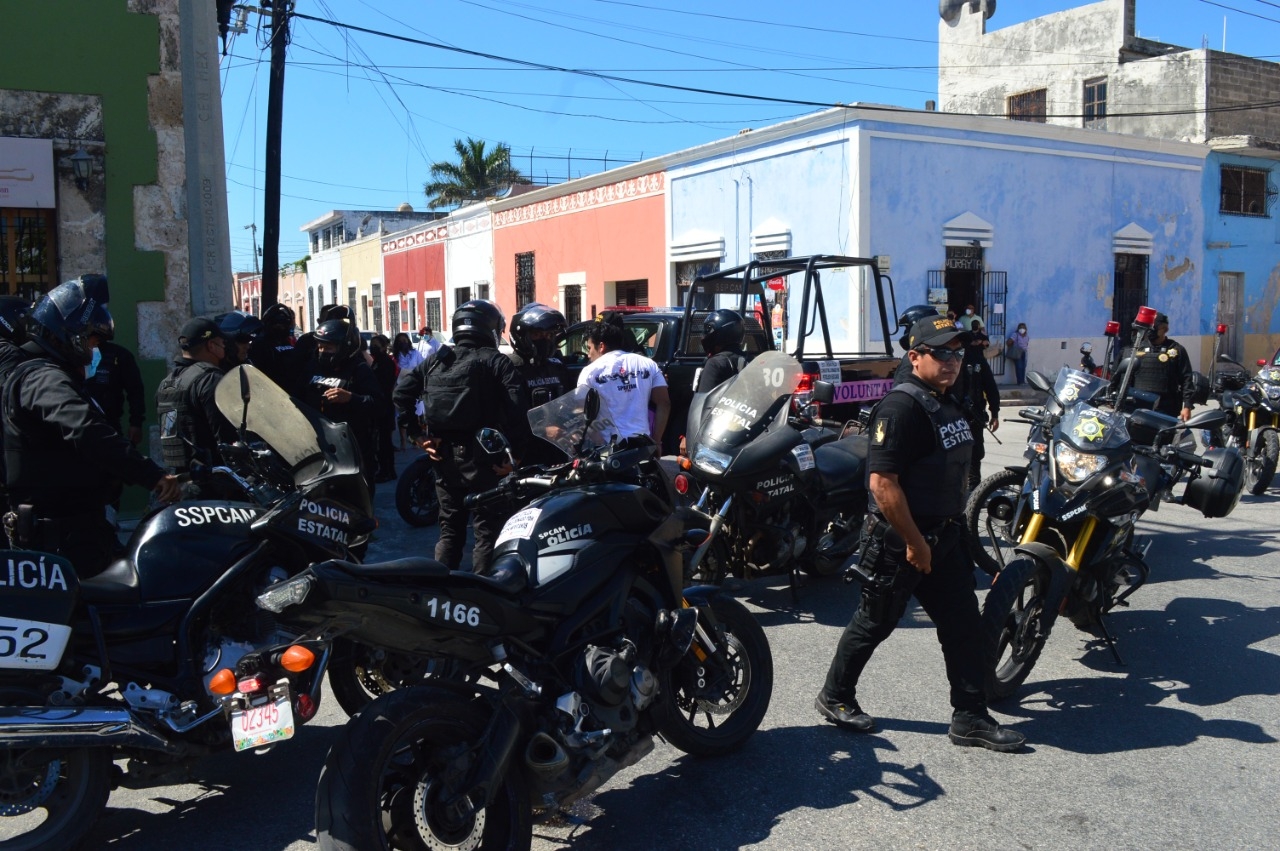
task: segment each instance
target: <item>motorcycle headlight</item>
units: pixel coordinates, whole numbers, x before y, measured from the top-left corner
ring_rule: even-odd
[[[1265,388],[1267,398],[1270,400],[1280,400],[1280,385],[1267,385]]]
[[[301,575],[274,585],[270,587],[255,599],[258,607],[278,614],[286,608],[303,602],[309,592],[312,581],[311,576]]]
[[[725,473],[733,460],[730,454],[717,451],[701,445],[695,454],[693,464],[707,472],[718,474]]]
[[[1057,467],[1067,480],[1074,483],[1081,482],[1089,476],[1103,469],[1107,464],[1106,456],[1081,452],[1066,444],[1060,443],[1055,446],[1054,456]]]

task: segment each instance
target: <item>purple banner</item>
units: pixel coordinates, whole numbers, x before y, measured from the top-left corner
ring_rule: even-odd
[[[835,390],[835,403],[870,401],[875,401],[881,399],[889,392],[893,385],[891,378],[845,382],[837,386]]]

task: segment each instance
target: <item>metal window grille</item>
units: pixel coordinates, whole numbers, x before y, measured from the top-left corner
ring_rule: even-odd
[[[518,309],[535,300],[535,252],[518,253],[515,258],[516,264],[516,308]]]
[[[1222,165],[1220,172],[1221,183],[1220,204],[1220,212],[1229,214],[1265,217],[1269,216],[1269,209],[1277,193],[1275,189],[1269,186],[1269,170],[1229,165]]]
[[[331,279],[330,284],[330,304],[338,304],[338,281],[335,279]]]
[[[1107,115],[1107,82],[1106,77],[1084,81],[1083,122],[1086,127],[1100,126]]]
[[[400,305],[398,301],[388,300],[387,311],[388,309],[388,333],[397,333],[401,330],[401,318]]]
[[[1132,340],[1131,324],[1139,308],[1147,303],[1148,287],[1149,257],[1145,255],[1133,254],[1115,254],[1114,286],[1112,319],[1120,323],[1127,340]]]
[[[1047,107],[1047,89],[1038,89],[1036,90],[1013,95],[1007,98],[1007,114],[1010,119],[1038,123],[1046,123]]]
[[[439,298],[428,298],[426,301],[426,325],[433,329],[433,331],[439,331],[443,330],[441,301]]]
[[[567,324],[572,325],[581,321],[582,315],[582,287],[576,286],[565,286],[563,296],[563,311]]]
[[[56,248],[54,242],[56,234],[51,211],[24,209],[0,209],[0,294],[19,295],[32,302],[56,284],[55,277]]]
[[[303,331],[311,330],[308,326],[314,324],[315,308],[315,292],[313,288],[307,286],[307,308],[306,321],[303,325]]]
[[[382,284],[372,284],[371,289],[371,295],[373,318],[373,330],[377,333],[383,333],[383,327],[382,320],[383,316],[382,297]]]
[[[356,316],[357,302],[357,291],[355,286],[348,286],[348,306],[352,316]]]

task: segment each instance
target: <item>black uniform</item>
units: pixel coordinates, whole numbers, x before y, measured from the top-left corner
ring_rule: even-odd
[[[120,433],[128,435],[122,426],[125,404],[128,404],[128,427],[141,429],[145,419],[145,394],[142,377],[136,359],[126,348],[112,342],[104,341],[98,345],[101,359],[93,375],[85,382],[88,393],[98,404],[108,421],[112,423]]]
[[[999,389],[988,361],[981,346],[966,344],[960,376],[952,390],[959,399],[966,413],[974,439],[970,468],[967,481],[968,490],[973,490],[981,480],[981,462],[985,456],[985,427],[989,422],[998,418],[1000,407]]]
[[[937,627],[955,711],[980,715],[985,713],[982,630],[974,586],[973,565],[962,542],[961,518],[965,501],[965,481],[974,439],[963,411],[950,394],[940,394],[913,376],[879,402],[872,416],[868,473],[896,473],[914,522],[932,546],[931,574],[921,574],[900,555],[881,564],[892,573],[903,571],[909,593],[899,593],[886,605],[878,605],[874,595],[864,591],[862,602],[840,639],[823,691],[828,699],[854,704],[858,679],[876,647],[892,633],[913,593]],[[885,523],[872,498],[868,526]],[[932,415],[925,407],[936,407]]]
[[[1170,338],[1166,338],[1162,344],[1157,345],[1149,341],[1147,345],[1135,349],[1133,355],[1136,359],[1133,374],[1133,385],[1136,389],[1158,393],[1160,398],[1155,410],[1169,415],[1178,416],[1183,408],[1192,408],[1194,392],[1193,371],[1185,347]]]
[[[142,455],[112,427],[86,392],[79,365],[65,368],[41,355],[42,349],[30,342],[24,350],[37,357],[15,369],[5,386],[3,397],[6,478],[12,510],[5,523],[13,528],[19,546],[57,553],[69,558],[82,577],[100,573],[123,551],[114,529],[105,519],[105,508],[119,481],[153,489],[165,473],[158,465]]]
[[[310,355],[297,348],[287,335],[275,333],[269,325],[250,343],[249,356],[251,363],[292,396],[302,396],[307,378],[312,374],[307,371]]]
[[[372,493],[377,465],[374,433],[381,393],[374,373],[361,354],[357,353],[326,370],[322,368],[318,358],[312,358],[307,371],[308,379],[302,395],[303,400],[333,422],[347,423],[360,451],[362,473]],[[344,389],[353,394],[348,402],[340,403],[327,400],[322,395],[331,388]]]
[[[514,365],[525,396],[524,404],[526,410],[542,405],[572,390],[574,385],[567,369],[558,358],[548,358],[544,363],[536,364],[527,360],[516,351],[508,355]],[[519,431],[519,439],[524,445],[524,453],[520,460],[522,465],[558,464],[566,461],[567,457],[563,451],[546,440],[533,438],[526,416],[511,426],[513,432]]]
[[[233,443],[237,437],[236,430],[217,408],[215,397],[216,388],[224,372],[213,364],[179,356],[173,362],[169,373],[160,383],[156,396],[162,451],[166,467],[174,474],[188,473],[194,460],[213,465],[221,463],[219,443]],[[188,495],[198,495],[188,488]]]
[[[740,349],[734,349],[719,352],[709,357],[700,372],[694,392],[703,392],[708,391],[738,374],[746,362],[746,357]]]
[[[424,401],[428,436],[442,439],[438,450],[442,459],[434,463],[440,509],[440,534],[434,557],[454,570],[460,567],[468,523],[472,521],[475,537],[471,569],[481,573],[487,566],[493,545],[505,519],[502,512],[490,508],[477,510],[473,521],[463,502],[467,494],[493,488],[499,480],[492,467],[501,461],[485,454],[476,443],[476,432],[483,427],[497,428],[509,437],[518,458],[524,456],[529,429],[525,418],[525,390],[513,361],[490,346],[478,346],[468,338],[452,346],[443,346],[431,359],[400,375],[394,397],[401,425],[415,442],[423,433],[414,409],[419,399]]]

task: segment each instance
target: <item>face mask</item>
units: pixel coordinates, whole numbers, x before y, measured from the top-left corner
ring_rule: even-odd
[[[86,379],[92,378],[95,374],[98,367],[101,361],[101,351],[96,347],[92,349],[92,355],[90,363],[86,366],[85,373]]]
[[[974,314],[974,310],[972,309],[967,309],[966,311],[966,315],[972,316]]]
[[[321,369],[327,371],[333,369],[337,362],[337,355],[333,353],[318,353],[317,357],[318,363]]]
[[[1027,332],[1025,328],[1019,328],[1018,331],[1019,335],[1025,336]]]
[[[534,340],[530,341],[534,352],[534,359],[540,363],[545,363],[553,352],[553,341],[544,339],[542,340]]]

